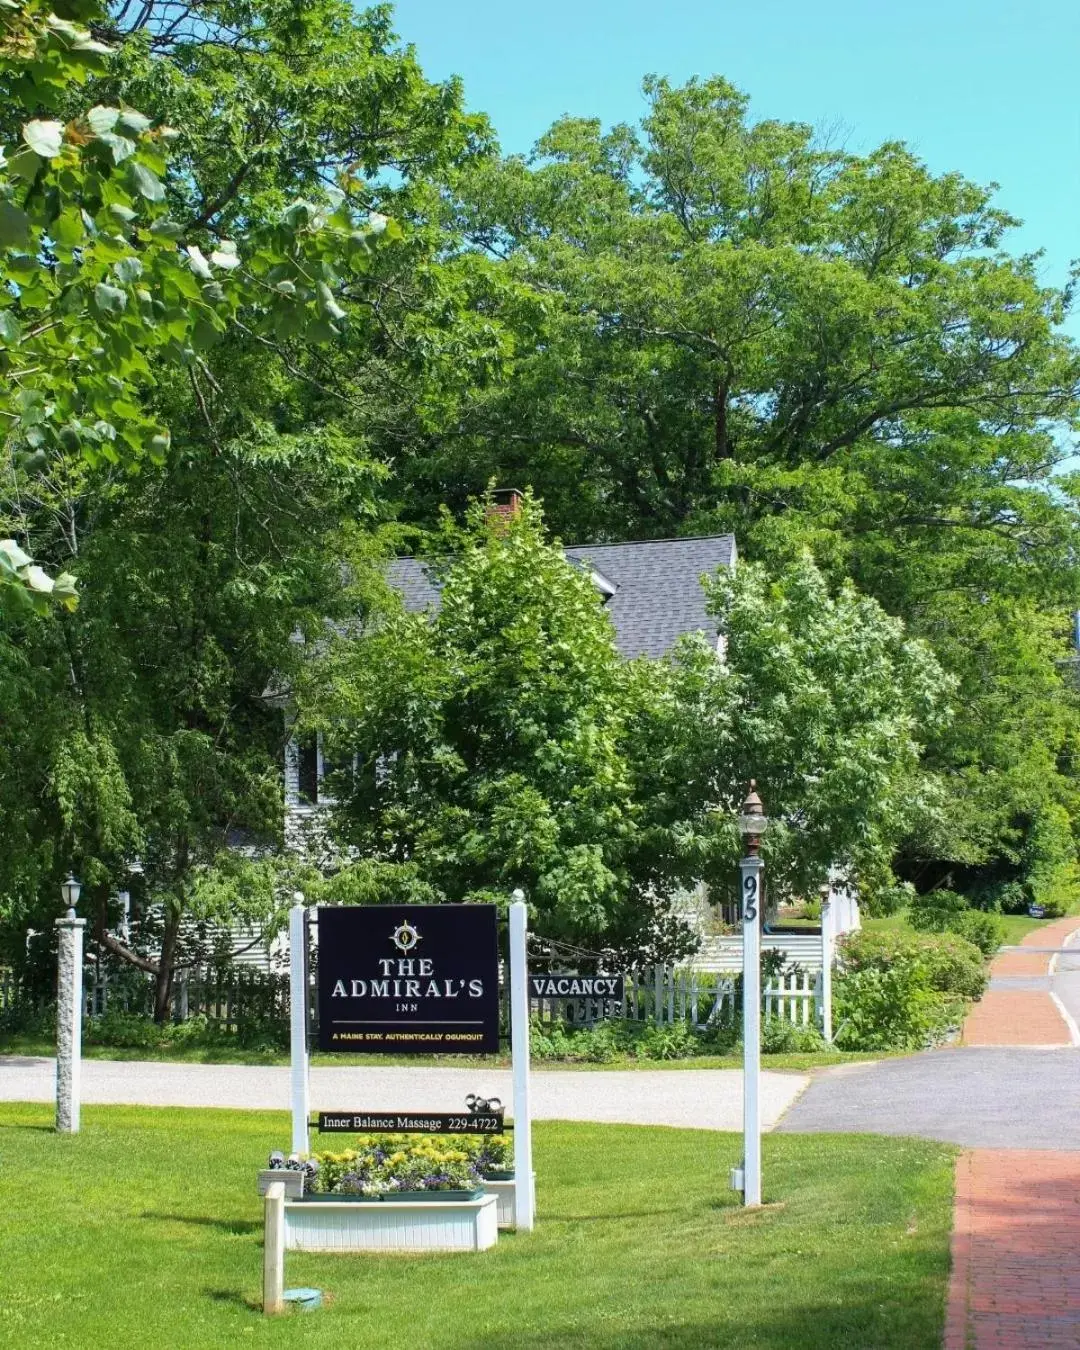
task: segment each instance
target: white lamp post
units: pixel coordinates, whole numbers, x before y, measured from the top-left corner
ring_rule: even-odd
[[[71,873],[61,885],[62,896],[67,910],[67,918],[72,919],[76,918],[75,911],[81,892],[81,884]]]
[[[67,914],[56,921],[58,935],[56,1128],[58,1132],[77,1133],[80,1127],[81,1095],[81,1038],[83,1003],[83,931],[87,921],[76,917],[75,909],[81,890],[81,884],[70,874],[60,887]]]
[[[739,830],[745,842],[745,854],[740,863],[742,933],[743,939],[744,1149],[741,1185],[744,1206],[761,1206],[760,1041],[761,1003],[760,976],[761,917],[764,901],[762,878],[764,864],[759,855],[760,843],[768,823],[755,783],[752,779],[739,817]]]

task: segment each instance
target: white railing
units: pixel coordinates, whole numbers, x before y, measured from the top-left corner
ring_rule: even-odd
[[[557,1021],[576,1026],[588,1026],[610,1019],[667,1025],[682,1022],[699,1029],[735,1020],[736,977],[682,966],[660,965],[626,973],[624,998],[620,1001],[574,997],[534,1000],[533,1009],[542,1021]],[[762,986],[763,1015],[802,1026],[821,1024],[821,973],[800,969],[769,980]]]

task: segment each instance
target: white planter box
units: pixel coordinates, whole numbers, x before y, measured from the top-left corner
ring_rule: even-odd
[[[480,1251],[496,1245],[498,1233],[496,1196],[486,1194],[475,1200],[416,1200],[361,1203],[350,1201],[285,1201],[285,1250],[320,1252],[376,1251]]]
[[[483,1186],[485,1191],[495,1196],[497,1201],[497,1220],[499,1229],[516,1229],[516,1182],[512,1180],[490,1180],[484,1179]],[[532,1176],[532,1195],[533,1211],[535,1215],[535,1171]]]

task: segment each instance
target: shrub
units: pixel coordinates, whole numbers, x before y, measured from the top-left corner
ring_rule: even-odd
[[[634,1045],[633,1052],[638,1058],[663,1061],[691,1057],[702,1053],[702,1038],[689,1023],[680,1021],[665,1025],[647,1024]]]
[[[1022,858],[1031,899],[1042,906],[1049,917],[1065,913],[1069,898],[1076,888],[1078,880],[1076,850],[1069,814],[1059,803],[1048,803],[1037,812],[1028,831]]]
[[[933,990],[967,999],[978,999],[985,991],[987,979],[985,964],[978,948],[957,934],[949,933],[933,934],[905,933],[902,929],[855,933],[842,939],[838,947],[838,961],[842,973],[871,969],[887,971],[899,965],[918,966],[926,972],[928,986]]]
[[[966,898],[949,890],[938,890],[913,898],[908,912],[910,924],[917,930],[925,932],[954,932],[978,947],[985,957],[990,957],[1000,946],[1004,937],[1004,930],[1001,924],[989,914],[969,908]]]
[[[968,908],[968,902],[964,897],[950,890],[942,889],[932,891],[926,894],[913,896],[908,907],[908,919],[912,927],[919,931],[946,931],[950,926],[951,920]]]
[[[983,911],[1013,914],[1026,912],[1030,901],[1029,894],[1022,883],[1017,880],[998,880],[981,885],[972,894],[972,905]]]
[[[918,1049],[942,1040],[961,1022],[966,1000],[980,997],[986,986],[986,972],[981,950],[955,933],[911,934],[895,930],[854,934],[842,941],[839,950],[839,972],[834,991],[837,1045],[848,1050]]]
[[[798,1025],[782,1018],[766,1017],[762,1020],[761,1037],[761,1046],[763,1054],[796,1053],[818,1053],[827,1051],[829,1047],[819,1029],[812,1025]]]
[[[248,1050],[272,1052],[288,1048],[288,1025],[285,1019],[246,1017],[239,1021],[234,1031],[201,1014],[193,1015],[182,1022],[157,1024],[148,1016],[111,1010],[86,1021],[84,1028],[84,1042],[89,1045],[150,1050],[162,1050],[174,1047],[215,1049],[229,1047]]]
[[[916,893],[910,882],[900,882],[889,886],[872,885],[861,891],[859,898],[860,909],[868,916],[883,917],[898,913],[908,907]]]
[[[993,915],[974,909],[969,909],[957,915],[950,925],[950,930],[980,949],[984,956],[988,958],[994,955],[1000,947],[1004,939],[1004,927]]]
[[[834,1042],[839,1048],[853,1050],[918,1049],[943,1039],[962,1017],[963,1001],[936,991],[930,987],[925,968],[901,963],[889,969],[868,968],[846,971],[836,983],[834,994],[835,1015],[838,1021]]]

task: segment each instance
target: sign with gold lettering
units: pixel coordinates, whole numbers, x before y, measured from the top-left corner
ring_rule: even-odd
[[[318,1043],[320,1050],[391,1054],[469,1054],[498,1052],[499,997],[496,906],[449,904],[443,905],[325,906],[318,909]]]

